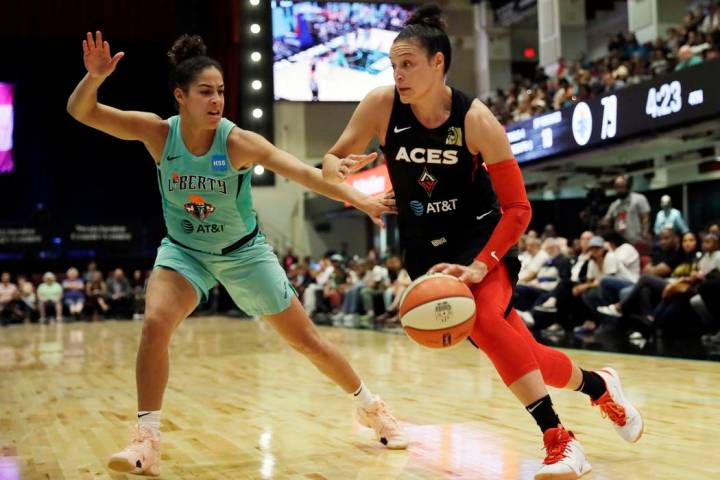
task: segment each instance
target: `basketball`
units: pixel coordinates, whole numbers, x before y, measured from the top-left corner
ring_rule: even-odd
[[[468,286],[452,276],[443,274],[432,274],[421,276],[409,285],[400,303],[400,317],[404,330],[412,340],[421,345],[430,348],[444,348],[453,346],[467,338],[470,334],[474,325],[476,309],[474,297]]]

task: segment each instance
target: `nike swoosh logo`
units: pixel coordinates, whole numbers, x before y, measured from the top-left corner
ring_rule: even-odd
[[[481,215],[476,217],[477,220],[481,220],[488,215],[492,213],[492,210],[489,211]]]
[[[137,417],[140,418],[150,414],[152,412],[145,412],[147,413],[138,414]]]
[[[412,128],[411,126],[402,128],[398,128],[396,125],[394,128],[394,133],[399,133],[409,129]]]
[[[176,155],[178,156],[168,156],[166,157],[167,161],[171,161],[177,159],[181,157],[181,155]]]
[[[496,254],[496,251],[491,251],[490,256],[495,259],[495,260],[499,262],[500,260]]]
[[[533,407],[532,408],[528,408],[528,412],[531,413],[536,409],[539,407],[542,402],[540,403],[539,403]]]

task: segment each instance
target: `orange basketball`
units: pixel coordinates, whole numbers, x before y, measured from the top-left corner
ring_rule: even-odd
[[[409,285],[401,300],[400,307],[400,319],[407,335],[413,340],[423,346],[431,348],[445,348],[455,345],[468,337],[472,331],[475,319],[476,307],[473,295],[467,285],[461,282],[455,277],[443,274],[432,274],[421,276]]]

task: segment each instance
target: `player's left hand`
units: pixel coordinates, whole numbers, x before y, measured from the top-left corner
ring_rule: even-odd
[[[441,273],[451,275],[456,277],[461,281],[468,284],[480,283],[484,279],[488,272],[488,268],[486,264],[476,260],[469,266],[465,266],[457,264],[445,263],[436,264],[427,273]]]
[[[397,214],[397,211],[394,190],[390,190],[382,194],[366,198],[364,204],[359,208],[364,212],[365,212],[376,225],[381,228],[385,228],[385,225],[382,219],[382,214]]]

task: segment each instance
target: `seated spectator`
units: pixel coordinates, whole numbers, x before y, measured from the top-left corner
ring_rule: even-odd
[[[133,298],[130,284],[122,269],[117,268],[109,276],[107,282],[109,314],[116,318],[132,318],[132,310]]]
[[[358,317],[362,309],[362,303],[361,292],[365,285],[365,280],[366,276],[372,267],[372,262],[365,260],[358,260],[354,264],[349,277],[342,304],[340,311],[333,316],[333,324],[337,326],[342,325],[351,327],[358,325]]]
[[[58,322],[62,322],[62,307],[63,289],[61,284],[56,281],[55,275],[51,272],[46,272],[43,276],[43,282],[38,286],[37,291],[38,308],[40,315],[40,324],[48,323],[46,314],[48,307],[54,307],[55,317]]]
[[[388,271],[388,276],[390,284],[385,291],[385,299],[386,313],[378,316],[375,321],[381,326],[385,326],[395,324],[399,322],[399,306],[404,292],[412,282],[410,276],[403,266],[401,258],[396,255],[391,255],[386,261],[386,267]]]
[[[107,286],[100,271],[95,270],[90,273],[90,280],[86,284],[86,305],[93,321],[99,321],[101,313],[103,315],[107,313],[110,307],[107,302]]]
[[[689,230],[680,211],[672,207],[671,197],[668,195],[663,195],[661,198],[661,210],[659,210],[656,216],[654,227],[654,231],[655,235],[659,235],[664,228],[669,228],[676,231],[679,234],[684,234]]]
[[[547,238],[543,243],[543,249],[547,255],[548,260],[541,266],[536,277],[525,284],[517,284],[516,289],[516,300],[514,304],[521,317],[528,327],[534,326],[535,321],[531,310],[536,306],[543,305],[549,298],[557,296],[557,288],[561,281],[567,282],[570,277],[570,264],[567,258],[562,254],[560,242],[554,238]]]
[[[576,318],[588,318],[587,308],[581,299],[582,292],[573,290],[575,286],[587,283],[587,271],[590,259],[589,241],[594,237],[593,232],[585,230],[577,241],[573,242],[573,247],[569,261],[570,269],[569,279],[561,275],[560,281],[550,297],[539,305],[533,306],[533,318],[540,316],[550,320],[550,326],[542,330],[541,334],[546,338],[552,338],[564,335],[576,326]]]
[[[294,255],[292,247],[288,247],[287,254],[283,257],[282,264],[286,272],[289,271],[292,266],[298,263],[298,257]]]
[[[332,270],[330,275],[323,288],[324,299],[330,306],[332,312],[338,312],[341,306],[344,293],[348,286],[349,274],[344,265],[344,258],[339,254],[333,254],[330,259]]]
[[[720,270],[720,247],[717,236],[708,233],[703,239],[702,250],[702,256],[694,265],[693,271],[687,276],[673,278],[665,287],[662,293],[662,300],[647,318],[645,324],[650,326],[656,330],[662,330],[667,334],[668,332],[675,337],[680,337],[690,335],[704,328],[704,324],[708,324],[703,311],[692,305],[691,299],[697,295],[701,285],[712,272]]]
[[[681,47],[678,51],[678,57],[679,61],[675,67],[675,71],[679,71],[693,66],[702,63],[703,61],[702,57],[695,54],[692,49],[690,45],[686,44]]]
[[[625,271],[620,275],[607,275],[600,282],[600,297],[604,305],[615,304],[621,299],[626,297],[640,276],[640,257],[639,252],[620,235],[616,232],[608,232],[606,236],[607,249],[612,252],[619,262],[618,268],[624,267]]]
[[[308,315],[313,316],[317,313],[331,313],[331,309],[325,300],[324,293],[324,288],[334,269],[330,261],[329,255],[326,254],[313,268],[312,262],[308,263],[311,266],[309,272],[313,281],[307,286],[303,300],[303,306]]]
[[[635,316],[640,319],[645,319],[660,302],[665,287],[671,283],[668,277],[676,280],[688,276],[694,270],[698,259],[697,252],[697,242],[694,234],[690,231],[684,235],[681,249],[676,250],[677,235],[672,229],[664,229],[661,233],[660,241],[661,249],[660,253],[655,257],[653,265],[648,265],[644,273],[631,289],[623,295],[619,302],[607,305],[599,305],[597,310],[600,314],[612,317]]]
[[[387,269],[381,265],[372,264],[372,268],[368,272],[365,277],[363,282],[364,286],[360,292],[365,313],[359,317],[361,327],[368,328],[372,327],[376,316],[385,314],[384,293],[385,289],[389,286],[389,278]]]
[[[643,274],[648,275],[652,275],[664,278],[669,277],[675,269],[686,260],[687,253],[683,254],[683,249],[680,243],[678,234],[672,229],[663,229],[660,234],[659,243],[659,250],[653,255],[652,262],[645,267]]]
[[[525,251],[521,253],[518,257],[521,263],[521,267],[518,278],[518,284],[526,284],[531,281],[536,277],[542,266],[548,259],[547,253],[541,247],[541,241],[535,232],[535,236],[527,235],[525,241]]]
[[[596,236],[589,241],[590,259],[587,272],[587,281],[583,284],[578,285],[573,288],[573,294],[576,296],[580,295],[592,316],[593,320],[586,320],[583,325],[575,329],[576,334],[588,334],[596,331],[598,319],[595,312],[598,306],[606,304],[602,291],[599,287],[602,280],[607,277],[612,277],[623,280],[633,281],[634,277],[614,253],[608,250],[602,237]]]
[[[20,292],[17,286],[11,282],[11,276],[9,272],[3,272],[0,278],[0,324],[5,325],[9,323],[21,322],[25,318],[21,308],[22,304],[20,298]]]
[[[137,269],[132,274],[131,285],[133,300],[133,319],[142,319],[145,307],[146,280],[141,270]]]
[[[67,270],[65,279],[62,283],[63,289],[63,303],[68,309],[69,314],[77,320],[79,320],[84,308],[85,298],[85,285],[83,280],[79,277],[79,273],[77,269],[73,267]]]
[[[90,261],[87,266],[87,270],[83,273],[83,279],[85,283],[89,282],[96,271],[98,271],[97,263],[94,261]]]
[[[35,291],[35,287],[32,282],[28,281],[26,277],[22,276],[18,276],[18,287],[20,291],[20,299],[23,303],[25,312],[24,321],[27,322],[36,320],[38,315],[37,299]]]

